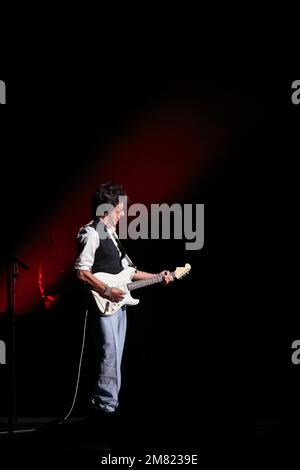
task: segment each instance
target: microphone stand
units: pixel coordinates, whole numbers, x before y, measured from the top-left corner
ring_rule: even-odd
[[[8,359],[9,389],[10,395],[9,402],[8,425],[8,436],[13,439],[14,429],[17,422],[16,405],[16,378],[15,355],[15,303],[16,281],[17,277],[19,274],[19,266],[27,270],[29,269],[27,265],[14,256],[9,256],[7,262],[7,313],[9,326],[8,329]]]

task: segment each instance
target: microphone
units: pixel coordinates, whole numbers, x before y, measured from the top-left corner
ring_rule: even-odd
[[[8,261],[11,263],[16,263],[24,269],[27,270],[29,270],[29,268],[25,263],[21,261],[15,256],[9,255],[8,257]]]

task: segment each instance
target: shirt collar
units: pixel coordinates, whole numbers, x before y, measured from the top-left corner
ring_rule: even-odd
[[[107,231],[110,235],[116,235],[114,236],[118,235],[116,233],[116,228],[112,226],[110,227],[109,227],[105,224],[101,218],[99,218],[100,222],[104,225]]]

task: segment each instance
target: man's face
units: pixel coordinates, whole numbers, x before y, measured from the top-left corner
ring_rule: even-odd
[[[124,214],[123,207],[124,207],[123,203],[120,203],[116,206],[115,206],[113,210],[108,214],[109,224],[115,227],[118,223],[121,217],[125,215]]]

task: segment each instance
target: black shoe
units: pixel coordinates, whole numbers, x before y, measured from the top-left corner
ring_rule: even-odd
[[[119,417],[119,415],[118,411],[109,412],[99,407],[95,406],[91,406],[91,407],[88,414],[89,419],[93,420],[106,422],[108,423],[112,422],[116,422]]]

